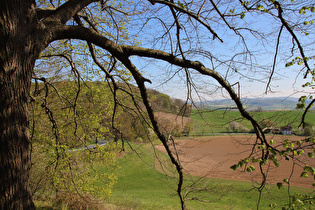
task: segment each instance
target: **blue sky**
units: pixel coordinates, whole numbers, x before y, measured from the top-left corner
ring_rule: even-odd
[[[244,19],[236,19],[235,26],[246,28],[250,28],[266,36],[262,38],[255,34],[246,30],[241,31],[247,47],[252,54],[244,54],[245,45],[242,44],[242,40],[236,34],[221,23],[211,25],[224,42],[222,43],[215,39],[213,40],[211,35],[204,27],[198,27],[197,33],[189,28],[181,31],[183,47],[186,53],[191,49],[206,51],[218,60],[212,60],[197,53],[191,56],[187,53],[187,58],[191,60],[197,60],[203,63],[206,67],[216,70],[232,84],[239,82],[240,87],[241,98],[266,97],[299,97],[313,92],[308,88],[302,88],[302,84],[310,80],[310,76],[306,81],[303,77],[302,66],[296,65],[286,68],[285,64],[295,57],[301,55],[293,43],[291,35],[284,29],[281,34],[281,38],[275,71],[270,86],[272,90],[265,95],[266,85],[271,72],[276,45],[277,37],[281,26],[280,22],[271,16],[255,13],[256,16],[246,15]],[[185,82],[185,73],[173,74],[179,69],[166,63],[142,58],[133,58],[134,63],[143,72],[145,76],[152,80],[153,84],[147,87],[156,89],[169,95],[175,98],[185,99],[187,96],[187,90]],[[165,27],[157,20],[164,17],[157,14],[155,19],[150,19],[141,32],[147,30],[147,36],[143,40],[141,46],[164,50],[170,52],[171,44],[169,40],[165,39],[156,39],[165,32]],[[217,87],[217,82],[212,79],[201,77],[196,74],[192,73],[192,77],[199,91],[200,96],[207,100],[228,97],[226,93]],[[305,48],[306,56],[314,56],[314,46],[315,34],[313,25],[308,27],[309,36],[303,35],[303,23],[296,28],[295,32]],[[287,16],[291,21],[295,20],[303,22],[300,16]],[[167,19],[165,24],[172,24],[171,19]],[[314,62],[310,61],[311,68],[314,68]],[[233,62],[230,67],[229,62],[233,57]],[[170,33],[174,37],[175,30]],[[198,100],[195,93],[194,98]]]
[[[299,97],[303,95],[307,95],[312,91],[308,88],[302,88],[302,86],[308,79],[303,79],[303,75],[299,74],[293,70],[294,67],[286,69],[287,68],[279,69],[274,79],[271,83],[271,88],[272,92],[265,94],[266,86],[266,81],[254,81],[249,79],[243,78],[239,75],[228,81],[232,84],[239,80],[240,88],[241,98],[270,97]],[[151,65],[140,68],[148,73],[143,74],[152,80],[152,85],[147,84],[149,88],[156,89],[169,95],[174,98],[179,98],[185,100],[187,96],[187,88],[184,80],[180,77],[176,76],[169,81],[165,82],[167,79],[170,71],[174,72],[177,68],[171,67],[164,63],[157,65],[156,61],[154,66]],[[225,91],[216,87],[218,84],[215,80],[207,78],[208,79],[200,78],[195,81],[196,85],[204,87],[199,93],[202,98],[206,100],[209,100],[228,97]],[[193,94],[197,100],[196,94]],[[236,90],[238,85],[235,85]]]
[[[272,92],[265,94],[266,86],[271,72],[277,37],[280,27],[280,22],[271,16],[267,16],[262,13],[255,13],[255,17],[247,14],[244,19],[237,17],[229,21],[236,27],[245,29],[241,30],[244,40],[243,40],[230,29],[219,18],[217,14],[213,11],[213,20],[209,20],[209,23],[223,41],[222,44],[218,39],[214,39],[211,33],[204,27],[197,24],[193,21],[188,21],[185,15],[180,16],[181,23],[184,27],[180,30],[183,50],[187,59],[200,61],[208,68],[213,69],[220,73],[231,85],[239,81],[241,98],[266,97],[298,97],[309,94],[304,92],[302,84],[308,81],[303,79],[303,72],[301,73],[302,66],[294,65],[286,69],[284,64],[296,56],[301,56],[295,46],[291,54],[292,42],[292,38],[285,29],[281,35],[281,39],[275,71],[270,87]],[[138,45],[142,47],[152,48],[162,50],[170,53],[176,51],[176,26],[167,31],[174,22],[167,6],[161,9],[146,2],[137,6],[144,7],[145,12],[133,17],[126,25],[131,40],[122,40],[127,44]],[[182,70],[177,73],[178,68],[171,66],[165,62],[135,57],[131,59],[141,72],[154,83],[147,86],[153,88],[165,93],[175,98],[187,99],[187,88],[185,79],[185,74]],[[191,71],[191,75],[199,95],[203,99],[209,100],[229,97],[226,93],[218,87],[218,83],[210,78],[203,77]],[[308,31],[309,35],[301,33],[304,26],[300,23],[295,31],[299,39],[302,40],[307,56],[314,56],[315,48],[314,44],[315,36],[314,26],[310,26]],[[260,38],[259,35],[248,31],[245,28],[254,30],[265,36]],[[303,19],[299,16],[292,16],[291,20],[295,19],[303,23]],[[196,92],[192,92],[192,95],[195,100],[199,100]],[[311,67],[314,68],[314,62],[311,62]],[[241,43],[245,40],[246,46]],[[145,10],[146,4],[149,9]],[[243,50],[247,47],[249,51]],[[108,59],[104,55],[104,60]],[[230,1],[234,3],[239,1]],[[87,63],[90,62],[89,57]],[[202,55],[201,52],[206,53]]]

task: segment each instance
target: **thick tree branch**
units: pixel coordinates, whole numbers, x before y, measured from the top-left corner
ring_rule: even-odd
[[[38,8],[37,10],[36,8],[37,18],[40,20],[47,17],[51,15],[55,12],[55,9],[46,9]]]
[[[145,105],[152,124],[157,135],[163,144],[172,162],[175,166],[179,175],[179,180],[177,192],[181,200],[183,200],[181,193],[181,188],[183,180],[183,175],[182,168],[179,162],[171,151],[167,143],[167,139],[160,131],[156,120],[155,119],[152,108],[149,103],[145,84],[148,80],[142,76],[135,66],[133,65],[129,59],[130,56],[137,56],[150,58],[154,58],[158,60],[162,60],[179,67],[194,69],[200,73],[200,74],[209,76],[215,79],[229,94],[231,98],[235,103],[239,111],[243,117],[250,121],[255,131],[257,139],[255,145],[260,144],[265,145],[265,149],[261,151],[261,158],[264,160],[268,159],[269,155],[269,149],[279,152],[278,150],[270,145],[257,121],[246,111],[239,97],[230,84],[216,71],[206,68],[201,62],[188,60],[179,58],[169,53],[159,50],[145,48],[141,47],[125,45],[119,45],[107,38],[102,36],[93,30],[78,26],[61,26],[54,29],[54,39],[76,39],[85,40],[94,44],[108,51],[129,69],[137,83],[139,90],[140,90],[142,99]],[[261,187],[264,187],[264,182],[263,180]],[[183,201],[181,206],[184,206]]]
[[[76,14],[82,10],[84,8],[90,4],[100,0],[70,0],[68,1],[59,7],[52,13],[46,18],[45,17],[44,22],[55,22],[59,23],[64,24],[69,20]]]
[[[167,139],[160,130],[157,122],[155,118],[153,110],[148,99],[148,95],[147,90],[145,86],[145,82],[150,82],[150,80],[144,78],[134,65],[133,65],[129,59],[130,53],[128,53],[128,47],[134,48],[131,46],[123,46],[119,45],[112,41],[102,36],[93,30],[78,26],[66,26],[62,27],[56,28],[54,32],[54,39],[62,39],[71,38],[84,40],[92,43],[108,51],[121,62],[123,63],[126,68],[128,68],[136,82],[140,91],[143,102],[147,110],[150,120],[155,131],[159,139],[160,139],[177,171],[179,176],[179,181],[178,185],[177,192],[181,201],[182,208],[184,209],[184,204],[182,194],[181,195],[183,180],[183,174],[182,167],[178,159],[176,159],[171,150],[167,142]],[[137,47],[136,49],[145,49]]]
[[[231,86],[219,73],[213,70],[206,68],[203,64],[198,61],[192,61],[178,58],[173,55],[163,51],[159,50],[144,48],[135,46],[123,45],[119,45],[110,40],[94,31],[86,28],[74,26],[65,26],[63,27],[59,27],[55,29],[54,36],[55,39],[67,39],[69,38],[85,40],[90,42],[106,50],[119,60],[128,68],[134,68],[128,58],[133,55],[150,58],[154,58],[165,61],[171,64],[181,67],[185,68],[189,68],[197,70],[201,74],[209,76],[215,79],[223,88],[227,90],[231,98],[236,104],[243,117],[249,120],[252,124],[257,132],[258,138],[269,147],[270,145],[266,142],[265,137],[261,129],[258,124],[250,115],[244,108],[240,99]],[[138,77],[139,76],[139,80],[148,81],[148,80],[142,77],[140,73],[138,73],[139,75],[133,75]]]

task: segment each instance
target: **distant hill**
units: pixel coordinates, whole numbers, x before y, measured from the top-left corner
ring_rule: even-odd
[[[179,99],[176,99],[172,98],[166,94],[161,93],[156,90],[150,89],[148,92],[149,99],[152,107],[155,112],[160,112],[169,113],[182,116],[189,117],[191,113],[191,106],[190,104],[186,104],[183,100]]]
[[[260,107],[264,110],[291,110],[296,108],[296,104],[298,103],[298,98],[289,97],[283,98],[285,97],[275,97],[271,98],[246,98],[242,99],[243,104],[247,110],[256,110]],[[234,102],[230,99],[221,99],[217,100],[213,100],[196,103],[199,107],[215,109],[218,108],[236,108],[236,106]]]

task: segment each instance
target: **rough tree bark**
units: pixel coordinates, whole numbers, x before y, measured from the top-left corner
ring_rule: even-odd
[[[34,209],[31,193],[29,186],[29,177],[28,173],[29,163],[29,148],[30,144],[28,122],[28,95],[30,90],[31,78],[35,63],[36,57],[34,48],[36,44],[34,40],[36,29],[36,25],[35,2],[29,1],[12,0],[10,1],[0,1],[0,172],[1,176],[0,183],[0,209]]]

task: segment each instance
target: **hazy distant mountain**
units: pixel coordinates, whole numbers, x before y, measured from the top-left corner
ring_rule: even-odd
[[[242,99],[243,104],[247,110],[255,110],[259,107],[260,107],[264,110],[278,110],[291,109],[295,109],[296,105],[298,102],[298,98],[288,97],[284,98],[280,97],[275,97],[271,98],[246,98]],[[198,106],[210,108],[236,108],[236,106],[234,102],[230,99],[218,99],[220,100],[216,100],[206,101],[198,103]]]

